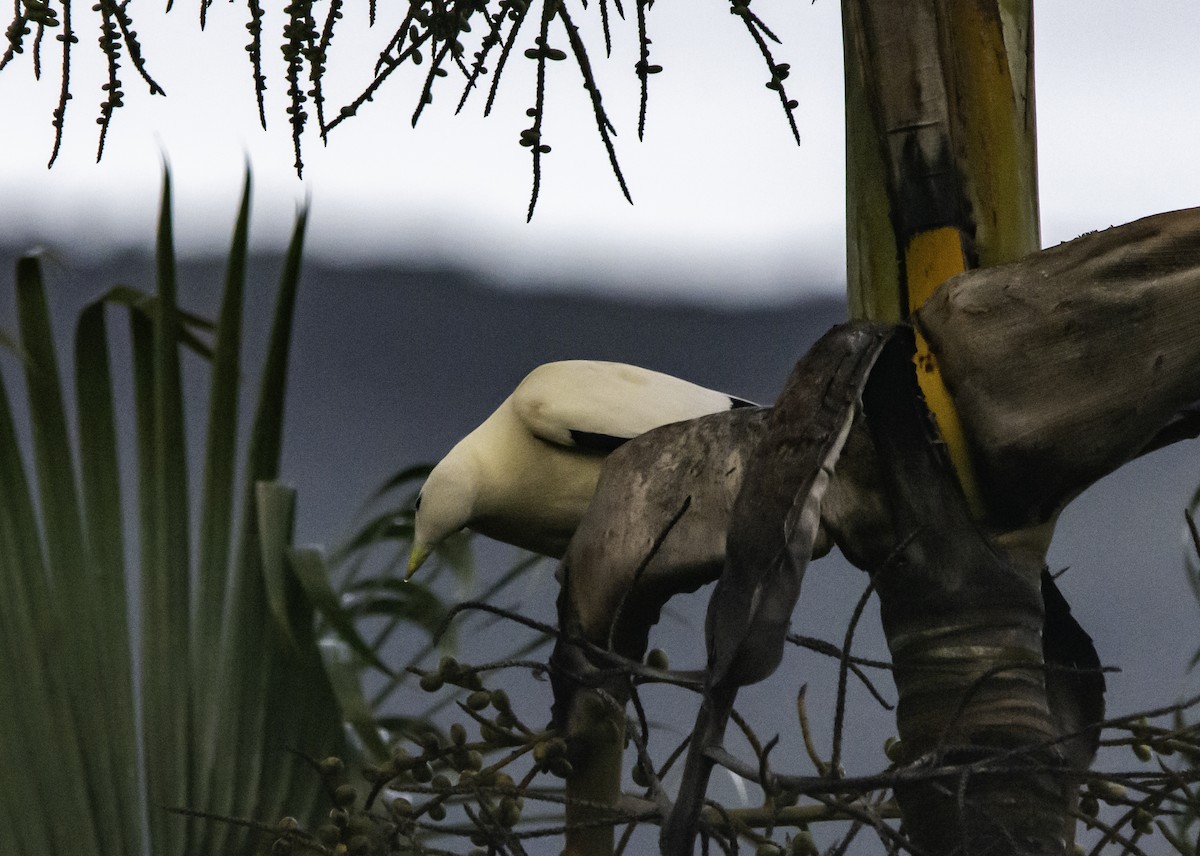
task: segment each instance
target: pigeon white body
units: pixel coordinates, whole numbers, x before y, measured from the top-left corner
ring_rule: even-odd
[[[465,527],[496,539],[556,558],[562,555],[592,497],[605,455],[629,439],[657,427],[751,404],[743,400],[658,372],[620,363],[576,360],[545,364],[533,370],[491,416],[458,443],[431,472],[419,496],[409,571],[410,576],[443,539]]]

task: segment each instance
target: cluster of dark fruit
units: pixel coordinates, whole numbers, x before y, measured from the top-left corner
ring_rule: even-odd
[[[422,832],[456,833],[469,837],[473,845],[484,848],[508,835],[521,818],[526,788],[542,772],[565,778],[571,772],[566,742],[552,732],[531,730],[515,715],[506,691],[485,689],[477,671],[445,656],[435,670],[420,673],[420,687],[427,692],[438,692],[449,684],[468,692],[457,704],[478,727],[479,738],[471,741],[466,725],[454,722],[444,734],[432,729],[406,738],[419,752],[398,744],[385,762],[361,767],[362,791],[348,782],[347,765],[337,756],[314,762],[332,806],[323,822],[308,832],[291,816],[279,821],[272,852],[278,856],[304,851],[350,856],[383,856],[412,849]],[[439,826],[454,805],[460,805],[472,826],[451,828]],[[521,757],[533,761],[519,783],[504,769]],[[499,759],[488,765],[486,758],[500,754]]]

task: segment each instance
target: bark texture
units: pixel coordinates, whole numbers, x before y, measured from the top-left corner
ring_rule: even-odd
[[[1039,248],[1031,9],[1029,0],[842,0],[846,78],[848,281],[851,317],[899,321],[920,304],[941,279],[925,277],[919,269],[929,263],[912,243],[923,234],[945,228],[957,230],[962,258],[958,270],[1008,262]]]
[[[970,272],[946,282],[913,317],[935,356],[969,435],[975,462],[999,528],[1016,528],[1051,521],[1064,504],[1093,482],[1139,454],[1178,413],[1200,399],[1200,209],[1188,209],[1154,216],[1069,241],[1003,266]]]
[[[913,338],[898,336],[880,357],[863,398],[868,422],[878,450],[900,541],[899,549],[873,573],[898,691],[897,724],[909,765],[969,765],[961,775],[898,787],[896,795],[905,819],[905,828],[918,846],[930,854],[1063,854],[1069,843],[1069,827],[1064,821],[1073,800],[1074,783],[1047,692],[1043,648],[1042,565],[1023,553],[1008,553],[991,543],[975,524],[920,396],[912,361]]]

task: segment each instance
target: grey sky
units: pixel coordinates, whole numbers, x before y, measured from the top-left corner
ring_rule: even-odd
[[[780,297],[800,283],[840,291],[844,253],[840,9],[834,1],[759,0],[754,9],[784,38],[777,59],[790,62],[803,144],[795,147],[753,44],[720,2],[673,2],[651,9],[652,60],[666,69],[652,80],[647,140],[637,143],[636,52],[630,27],[621,27],[613,60],[596,62],[636,205],[626,204],[611,177],[576,70],[563,62],[550,86],[543,193],[533,224],[523,222],[530,181],[529,153],[516,142],[532,97],[531,63],[520,59],[506,74],[496,116],[481,121],[482,98],[454,118],[451,89],[444,90],[415,131],[408,126],[418,77],[393,80],[357,118],[333,133],[327,149],[309,140],[303,184],[291,172],[291,146],[279,106],[285,90],[276,47],[267,42],[269,133],[258,129],[245,52],[243,5],[214,4],[204,36],[188,3],[166,16],[144,7],[137,22],[151,70],[170,96],[150,99],[131,68],[125,67],[126,102],[113,125],[103,163],[93,164],[101,63],[85,10],[75,12],[81,33],[66,144],[54,170],[44,169],[53,138],[49,118],[57,92],[57,64],[48,58],[46,80],[34,87],[28,61],[0,73],[4,158],[0,158],[0,229],[13,238],[109,246],[150,241],[161,150],[171,158],[177,182],[178,240],[191,250],[225,243],[246,152],[258,179],[256,234],[262,244],[280,243],[296,204],[309,192],[313,200],[311,253],[386,258],[410,253],[459,260],[492,270],[512,282],[601,280],[611,285],[740,298]],[[1200,102],[1200,6],[1188,1],[1054,0],[1037,5],[1036,26],[1040,156],[1045,244],[1159,211],[1200,203]],[[369,32],[350,10],[334,50],[331,101],[339,105],[354,95],[388,31]]]

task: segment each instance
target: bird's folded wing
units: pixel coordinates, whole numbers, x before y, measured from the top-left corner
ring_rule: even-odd
[[[546,364],[532,371],[512,394],[512,406],[519,419],[535,437],[558,445],[600,452],[610,452],[627,440],[656,427],[742,406],[748,402],[655,371],[618,363],[577,360]]]

